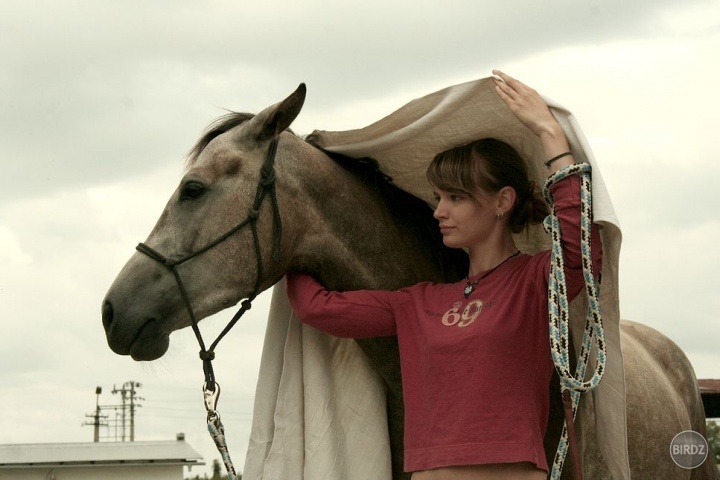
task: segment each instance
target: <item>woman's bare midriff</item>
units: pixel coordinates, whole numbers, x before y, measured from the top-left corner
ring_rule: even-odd
[[[412,476],[412,480],[547,480],[547,473],[529,462],[522,462],[520,463],[494,464],[459,466],[445,467],[436,469],[414,472]]]

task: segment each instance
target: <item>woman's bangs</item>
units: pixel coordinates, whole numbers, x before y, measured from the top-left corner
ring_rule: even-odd
[[[444,191],[471,194],[474,189],[474,181],[472,173],[472,162],[468,162],[467,157],[457,150],[461,149],[454,149],[438,155],[433,161],[427,171],[427,179],[434,187]]]

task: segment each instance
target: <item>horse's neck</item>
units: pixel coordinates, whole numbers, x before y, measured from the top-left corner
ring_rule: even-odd
[[[329,174],[335,182],[342,182],[340,188],[332,194],[325,192],[313,202],[318,209],[312,231],[322,231],[323,235],[315,235],[307,243],[299,258],[299,268],[310,271],[316,275],[330,288],[346,290],[364,288],[395,289],[425,280],[442,281],[447,279],[447,273],[441,270],[438,250],[442,247],[427,236],[413,229],[410,220],[401,221],[389,210],[393,207],[377,192],[340,167],[334,166]],[[425,214],[430,215],[429,209]]]

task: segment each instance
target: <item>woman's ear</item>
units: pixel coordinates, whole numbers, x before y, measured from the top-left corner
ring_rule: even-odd
[[[517,195],[515,189],[509,186],[505,186],[499,190],[497,195],[498,209],[504,213],[509,213],[515,205]]]

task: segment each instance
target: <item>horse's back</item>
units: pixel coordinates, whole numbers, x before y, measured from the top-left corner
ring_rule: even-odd
[[[681,349],[670,339],[658,331],[646,325],[630,321],[622,321],[620,330],[626,382],[628,445],[632,478],[685,479],[719,479],[711,461],[706,461],[701,467],[691,470],[682,469],[675,464],[670,455],[670,445],[673,438],[682,431],[693,430],[705,435],[705,415],[696,377],[690,361]],[[584,456],[587,478],[610,478],[606,466],[595,460],[600,453],[596,445],[589,445]],[[588,395],[587,402],[592,405],[592,398]]]
[[[677,434],[687,430],[692,430],[706,436],[706,419],[696,375],[688,358],[676,343],[655,329],[637,322],[623,321],[621,325],[621,338],[625,362],[628,403],[628,428],[642,433],[630,435],[630,458],[655,459],[656,466],[662,471],[672,475],[664,478],[715,479],[720,477],[710,456],[701,467],[691,470],[685,470],[675,465],[670,456],[670,443]],[[650,448],[654,454],[647,453]],[[634,449],[638,454],[632,455]]]
[[[645,402],[637,401],[632,404],[647,404],[657,414],[644,418],[650,421],[659,421],[666,422],[674,420],[666,416],[658,417],[662,413],[668,413],[666,408],[661,408],[661,402],[673,405],[676,413],[675,418],[679,426],[691,428],[699,421],[705,418],[696,377],[690,361],[682,350],[670,339],[655,329],[637,322],[623,321],[621,325],[621,339],[626,369],[631,369],[635,372],[644,372],[646,375],[626,375],[628,394],[640,400],[645,399]],[[632,412],[627,412],[630,417]]]

